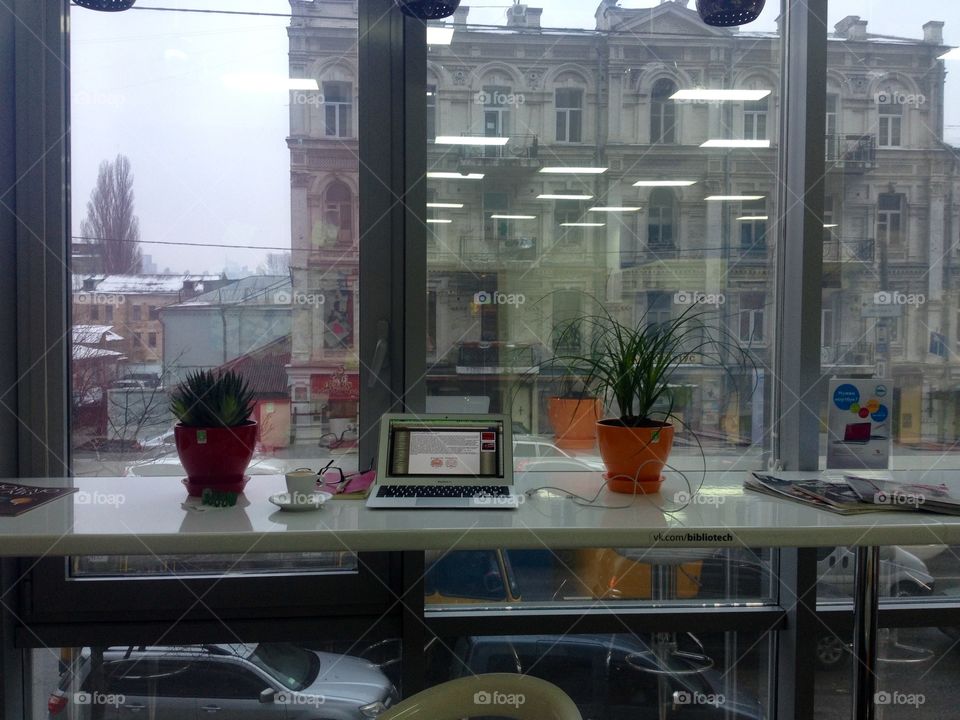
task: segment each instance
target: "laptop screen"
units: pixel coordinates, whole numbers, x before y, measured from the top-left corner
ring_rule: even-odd
[[[485,420],[444,418],[430,419],[409,417],[389,419],[387,463],[390,478],[424,478],[451,477],[486,479],[504,479],[504,430],[502,421],[491,418]]]

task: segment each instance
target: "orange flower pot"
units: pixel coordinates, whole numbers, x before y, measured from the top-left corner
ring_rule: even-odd
[[[650,421],[650,425],[639,427],[626,427],[616,418],[597,422],[596,427],[600,454],[607,468],[608,486],[612,491],[631,494],[635,493],[656,493],[663,482],[661,473],[672,447],[674,436],[674,428],[672,424]]]
[[[596,424],[603,414],[603,404],[599,398],[586,398],[580,399],[551,397],[548,402],[548,416],[555,433],[556,445],[564,449],[591,449],[596,443]]]

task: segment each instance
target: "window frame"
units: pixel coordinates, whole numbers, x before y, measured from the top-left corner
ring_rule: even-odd
[[[676,103],[668,98],[677,91],[678,84],[670,77],[661,77],[656,80],[651,87],[650,96],[649,139],[650,145],[671,145],[678,144],[678,108]],[[669,87],[670,89],[658,94],[658,87]]]
[[[554,95],[554,101],[556,117],[556,143],[578,144],[583,142],[583,118],[584,92],[582,88],[574,87],[556,87]],[[570,93],[574,95],[578,104],[574,105],[560,105],[560,92]],[[577,119],[577,137],[573,139],[573,118]],[[564,129],[561,138],[561,121]]]

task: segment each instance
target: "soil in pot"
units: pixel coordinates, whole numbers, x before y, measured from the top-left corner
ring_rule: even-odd
[[[607,477],[613,478],[607,484],[612,491],[631,494],[636,493],[657,493],[663,481],[662,471],[672,447],[674,436],[674,428],[672,424],[655,421],[647,421],[637,426],[625,426],[620,419],[599,420],[596,425],[600,454],[607,468]]]
[[[548,415],[554,430],[557,446],[564,449],[590,449],[596,444],[596,423],[603,415],[603,405],[601,400],[595,397],[575,398],[551,397],[548,402]]]

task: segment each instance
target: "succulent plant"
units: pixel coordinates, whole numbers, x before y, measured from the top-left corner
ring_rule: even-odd
[[[185,427],[235,427],[246,423],[253,411],[253,392],[249,390],[247,382],[233,370],[218,374],[212,371],[200,370],[190,374],[174,389],[171,400],[171,411]]]

